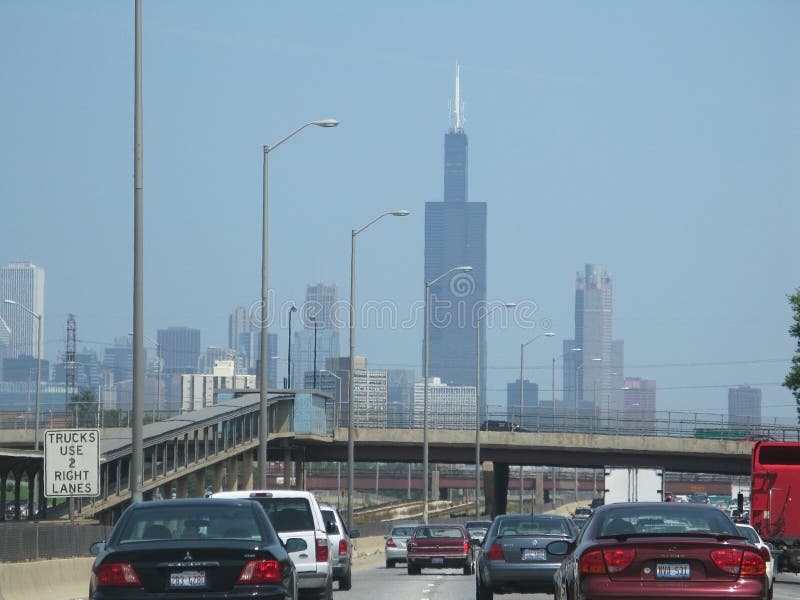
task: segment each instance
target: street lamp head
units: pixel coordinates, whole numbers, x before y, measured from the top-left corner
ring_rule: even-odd
[[[593,357],[595,358],[591,358],[591,361],[599,362],[603,360],[602,359],[601,357]]]
[[[10,299],[5,299],[3,303],[12,304],[16,305],[18,303],[15,301]]]
[[[546,332],[542,334],[542,335],[546,337],[551,337],[555,336],[555,333],[553,332]]]
[[[339,125],[339,121],[335,119],[322,119],[311,122],[311,124],[322,127],[335,127]]]
[[[473,270],[472,266],[459,266],[454,269],[455,272],[461,273],[470,272]]]
[[[583,348],[577,347],[575,348],[570,349],[570,352],[581,352]]]
[[[518,303],[514,302],[503,303],[503,307],[508,308],[514,308],[518,305],[516,304]]]
[[[295,313],[293,312],[297,312],[298,308],[294,305],[293,304],[290,308],[290,312]]]
[[[408,216],[410,213],[410,211],[404,209],[400,209],[398,210],[394,210],[389,213],[393,216],[400,216],[400,217],[404,216]]]

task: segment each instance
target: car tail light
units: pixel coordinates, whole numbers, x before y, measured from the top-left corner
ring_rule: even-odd
[[[744,551],[742,560],[740,576],[762,576],[766,574],[766,567],[765,560],[759,553],[748,551]]]
[[[346,540],[342,538],[339,542],[338,549],[338,553],[341,555],[346,555],[348,552],[348,545]]]
[[[128,563],[106,563],[98,566],[95,573],[97,587],[142,587],[137,574],[132,565]]]
[[[721,569],[727,573],[744,576],[762,576],[766,574],[766,564],[764,558],[758,553],[746,550],[732,548],[712,551],[710,555],[714,563]]]
[[[771,560],[772,559],[770,551],[768,547],[764,546],[763,546],[759,548],[759,552],[763,559],[767,562]]]
[[[386,547],[390,547],[393,548],[397,547],[397,546],[394,540],[391,537],[386,540]]]
[[[579,572],[582,574],[606,574],[606,569],[602,551],[598,549],[590,551],[582,555],[579,561]]]
[[[464,541],[463,546],[463,550],[466,554],[467,553],[470,551],[470,545],[468,541]]]
[[[501,544],[495,542],[491,546],[487,556],[488,560],[505,560],[503,550]]]
[[[635,555],[634,549],[619,548],[617,549],[605,549],[603,552],[603,556],[608,573],[617,573],[627,568],[633,562]]]
[[[283,579],[280,565],[278,561],[273,559],[265,560],[252,560],[245,564],[236,582],[236,585],[250,585],[268,583],[279,583]]]
[[[328,562],[329,552],[328,542],[327,538],[321,537],[317,537],[315,545],[315,558],[316,562]]]

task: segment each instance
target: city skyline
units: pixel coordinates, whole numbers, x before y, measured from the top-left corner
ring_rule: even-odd
[[[659,408],[727,413],[727,388],[747,384],[762,389],[762,418],[796,420],[795,398],[781,385],[795,347],[787,295],[800,285],[800,267],[794,259],[794,225],[800,220],[797,121],[800,6],[795,3],[742,4],[715,1],[661,5],[622,2],[612,11],[607,6],[515,3],[509,12],[488,5],[436,6],[320,6],[311,20],[294,5],[198,5],[188,20],[185,8],[169,3],[147,3],[144,11],[144,334],[178,324],[200,329],[202,347],[226,345],[228,316],[233,307],[258,305],[262,146],[312,119],[337,118],[342,125],[324,134],[312,127],[270,157],[272,325],[284,356],[288,333],[277,311],[301,300],[308,282],[329,281],[345,289],[348,280],[350,231],[388,209],[407,208],[409,218],[387,220],[358,237],[358,304],[390,302],[409,325],[359,319],[356,354],[370,356],[372,368],[420,369],[424,204],[442,199],[442,133],[455,65],[460,63],[470,143],[469,197],[492,205],[487,225],[487,300],[526,302],[535,328],[495,323],[487,328],[487,401],[503,404],[506,384],[518,377],[519,345],[548,326],[558,337],[527,347],[525,378],[538,384],[541,398],[550,396],[551,360],[574,329],[574,270],[585,263],[603,264],[615,278],[614,337],[626,341],[626,374],[658,381]],[[47,272],[44,354],[53,364],[63,348],[67,314],[77,315],[77,348],[103,349],[132,330],[132,9],[125,3],[42,2],[0,4],[0,50],[11,59],[0,104],[1,149],[5,228],[0,240],[0,264],[29,260]],[[414,21],[415,44],[408,45],[407,25]]]

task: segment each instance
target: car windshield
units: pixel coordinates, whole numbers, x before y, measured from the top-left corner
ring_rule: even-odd
[[[631,534],[650,534],[699,533],[740,535],[730,520],[720,511],[712,507],[702,510],[686,510],[687,507],[671,503],[663,503],[663,505],[640,507],[622,507],[604,512],[597,524],[599,537]]]
[[[544,517],[515,517],[513,518],[500,519],[497,528],[499,536],[513,536],[517,535],[522,536],[567,536],[571,534],[571,530],[566,519],[562,518]]]
[[[123,544],[159,540],[182,539],[243,539],[257,541],[264,541],[262,534],[252,509],[245,506],[205,506],[179,507],[166,506],[135,510],[125,524],[116,542]]]

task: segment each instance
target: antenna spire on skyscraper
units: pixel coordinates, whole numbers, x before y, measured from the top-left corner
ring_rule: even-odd
[[[464,117],[464,107],[460,92],[460,66],[457,62],[456,68],[455,89],[455,96],[453,104],[451,107],[451,131],[458,133],[463,133]]]

